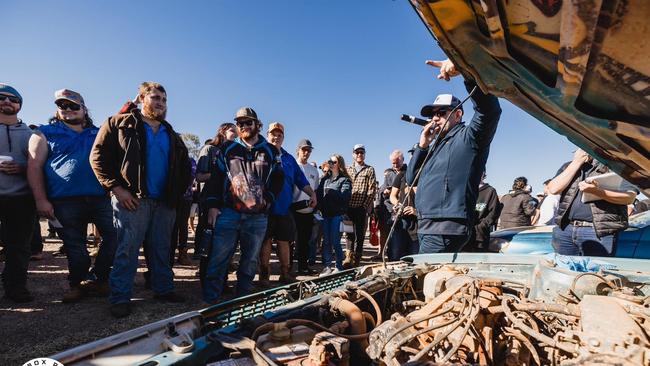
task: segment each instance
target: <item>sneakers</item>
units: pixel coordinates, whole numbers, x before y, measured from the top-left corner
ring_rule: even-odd
[[[186,301],[185,297],[182,296],[172,291],[164,294],[156,294],[154,295],[154,299],[155,299],[162,302],[177,303],[182,303]]]
[[[130,303],[126,303],[112,304],[110,307],[110,312],[113,317],[118,318],[123,318],[131,314],[131,308]]]
[[[74,303],[79,301],[85,297],[85,293],[80,286],[73,286],[63,295],[62,302],[65,303]]]
[[[17,303],[25,303],[33,301],[34,299],[33,297],[27,289],[23,287],[24,288],[20,288],[9,290],[5,290],[5,297]]]
[[[327,266],[329,267],[324,267],[319,276],[320,277],[326,276],[332,273],[333,269],[334,268]]]

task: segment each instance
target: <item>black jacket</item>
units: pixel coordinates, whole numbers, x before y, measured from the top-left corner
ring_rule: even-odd
[[[488,184],[483,184],[479,189],[475,212],[476,216],[475,221],[476,223],[475,228],[476,242],[486,243],[489,240],[490,232],[495,228],[501,211],[501,207],[496,190]]]
[[[332,179],[330,174],[326,174],[321,180],[317,189],[318,208],[324,217],[332,217],[342,215],[347,212],[352,191],[352,183],[350,179],[340,174],[334,179]]]
[[[536,201],[527,193],[523,191],[512,191],[502,197],[501,201],[502,205],[502,209],[500,217],[500,228],[507,228],[531,225],[531,216],[534,214],[536,206]]]

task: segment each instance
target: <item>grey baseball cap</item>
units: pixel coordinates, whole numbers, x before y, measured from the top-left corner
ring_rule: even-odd
[[[313,146],[310,140],[306,139],[303,139],[299,141],[298,146],[299,149],[304,147],[308,147],[311,149],[313,149]]]

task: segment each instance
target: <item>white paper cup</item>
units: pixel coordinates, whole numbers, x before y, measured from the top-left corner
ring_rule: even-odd
[[[12,162],[14,160],[13,157],[4,155],[0,155],[0,164],[4,163],[5,162]]]

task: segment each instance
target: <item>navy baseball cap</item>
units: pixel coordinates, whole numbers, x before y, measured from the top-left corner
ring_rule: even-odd
[[[434,112],[438,110],[443,109],[450,110],[460,105],[461,105],[458,109],[463,110],[462,107],[461,102],[459,99],[451,94],[439,94],[436,98],[432,104],[426,105],[421,109],[421,115],[428,118],[432,117]]]

